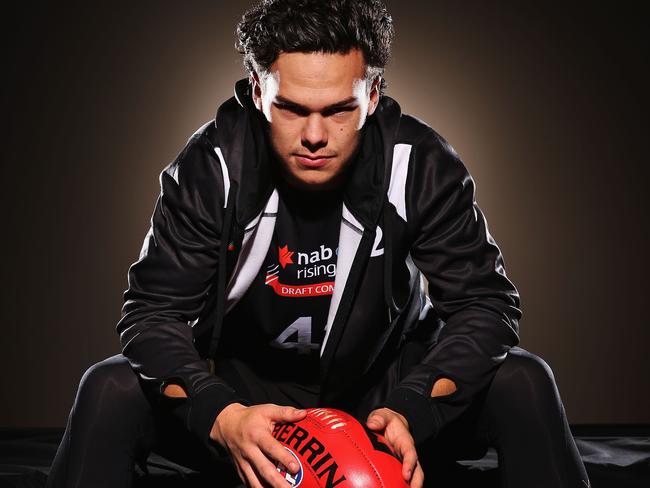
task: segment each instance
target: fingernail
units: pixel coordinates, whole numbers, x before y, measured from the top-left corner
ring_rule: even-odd
[[[298,470],[298,466],[297,465],[295,462],[290,462],[289,465],[289,470],[293,473],[294,473]]]

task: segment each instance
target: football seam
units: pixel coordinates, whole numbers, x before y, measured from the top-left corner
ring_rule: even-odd
[[[376,467],[368,457],[364,451],[355,441],[353,437],[349,435],[348,431],[343,430],[342,433],[347,436],[356,449],[360,452],[363,457],[367,462],[371,468],[381,487],[386,487],[383,481],[380,477]]]

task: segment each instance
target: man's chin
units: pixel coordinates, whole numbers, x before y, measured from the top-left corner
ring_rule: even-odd
[[[305,190],[314,191],[324,191],[329,190],[334,188],[334,186],[331,179],[318,179],[310,178],[308,179],[296,178],[296,186],[301,189]]]
[[[299,172],[298,174],[292,173],[288,179],[288,183],[292,186],[305,191],[326,191],[331,190],[337,187],[338,178],[334,178],[330,175],[326,174],[315,174],[315,171]]]
[[[277,159],[278,163],[279,176],[291,187],[306,191],[327,191],[337,189],[344,179],[345,167],[338,170],[332,171],[333,168],[328,168],[306,169],[298,165],[287,162],[281,162]]]

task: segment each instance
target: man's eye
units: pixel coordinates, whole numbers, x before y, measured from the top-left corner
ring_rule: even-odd
[[[288,106],[289,105],[276,104],[276,106],[279,110],[290,113],[294,115],[300,116],[304,116],[307,115],[304,111],[296,107]]]
[[[303,109],[299,107],[295,107],[291,105],[287,105],[279,103],[274,103],[275,107],[280,110],[286,113],[300,117],[305,117],[309,115],[309,111]],[[323,117],[336,116],[341,117],[355,110],[357,107],[342,107],[340,108],[335,108],[322,112]]]
[[[346,108],[342,108],[334,109],[326,113],[327,116],[332,116],[330,115],[337,116],[342,116],[350,112],[354,111],[356,107],[344,107]]]

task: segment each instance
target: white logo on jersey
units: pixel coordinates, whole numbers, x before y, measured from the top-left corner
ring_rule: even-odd
[[[320,245],[320,251],[318,250],[308,253],[298,252],[298,264],[312,264],[317,263],[324,260],[328,260],[332,258],[333,253],[332,249],[323,245]]]

